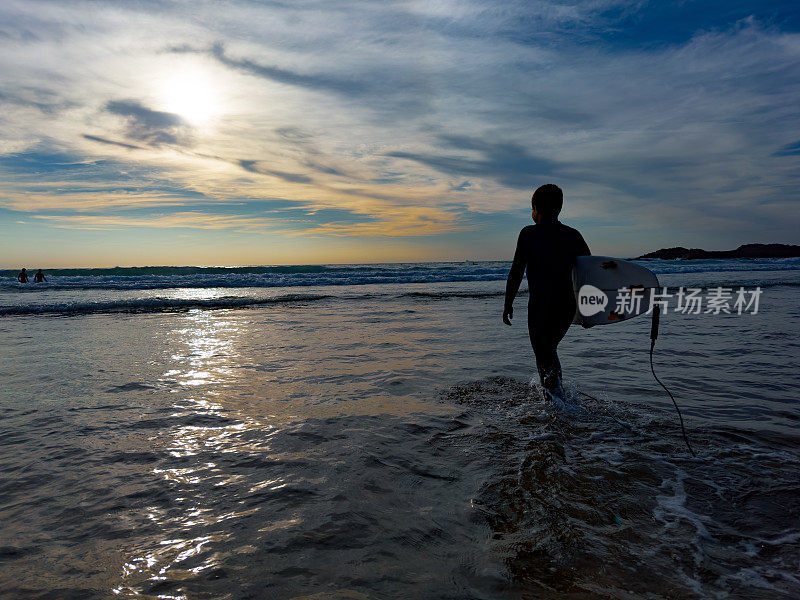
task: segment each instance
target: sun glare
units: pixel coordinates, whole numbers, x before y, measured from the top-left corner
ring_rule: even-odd
[[[173,72],[163,78],[161,82],[159,94],[163,110],[177,114],[191,122],[198,124],[205,122],[220,112],[220,100],[210,77],[200,68],[184,68]]]

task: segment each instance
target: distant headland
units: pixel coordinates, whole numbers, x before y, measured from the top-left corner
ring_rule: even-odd
[[[704,259],[727,258],[781,258],[800,257],[800,245],[794,245],[771,243],[773,244],[744,244],[733,250],[719,251],[709,251],[697,248],[688,249],[683,247],[665,248],[639,256],[638,259]]]

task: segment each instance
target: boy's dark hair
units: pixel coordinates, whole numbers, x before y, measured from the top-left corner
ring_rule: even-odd
[[[545,218],[556,218],[559,214],[563,205],[563,191],[556,184],[545,184],[536,189],[533,194],[531,201],[533,207]]]

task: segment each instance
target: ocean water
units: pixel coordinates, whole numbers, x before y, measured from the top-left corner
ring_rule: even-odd
[[[319,599],[411,598],[496,599],[559,598],[800,598],[800,374],[800,260],[788,260],[646,261],[668,287],[762,287],[758,314],[684,314],[667,311],[654,354],[656,372],[679,402],[696,457],[688,455],[672,402],[649,374],[649,318],[589,329],[572,328],[559,349],[569,396],[562,406],[546,400],[532,380],[535,370],[525,324],[525,295],[517,299],[514,326],[499,322],[507,262],[240,268],[161,268],[47,271],[48,284],[20,286],[5,271],[0,282],[0,598]]]

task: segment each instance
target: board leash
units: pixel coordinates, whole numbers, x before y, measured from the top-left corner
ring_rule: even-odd
[[[651,372],[654,378],[670,397],[679,417],[683,439],[692,457],[697,457],[688,439],[681,412],[673,395],[657,376],[654,370],[653,353],[656,340],[658,336],[658,332],[660,312],[660,307],[654,305],[651,327],[649,358]],[[600,402],[597,398],[582,391],[577,391],[583,396],[595,401]]]
[[[692,457],[697,457],[689,442],[681,412],[673,395],[657,376],[654,369],[653,356],[653,352],[656,340],[658,336],[659,319],[660,315],[660,307],[656,305],[653,308],[651,328],[649,358],[651,372],[654,378],[668,394],[678,414],[684,441]]]

